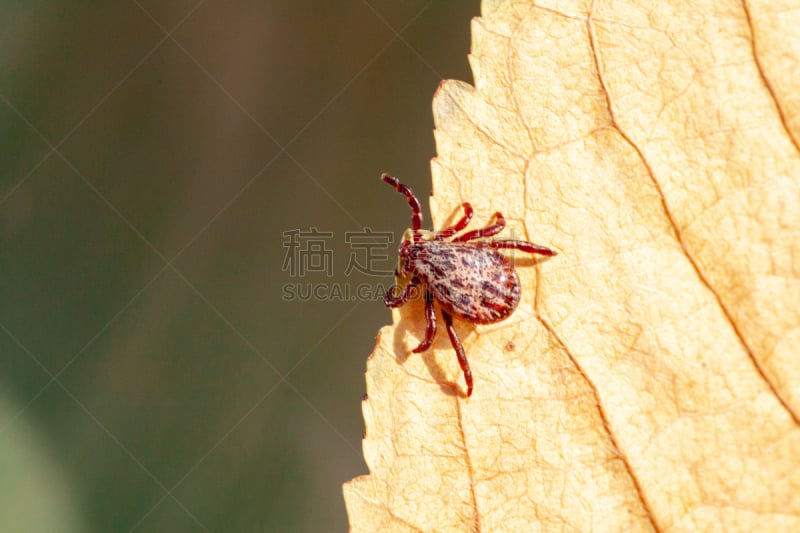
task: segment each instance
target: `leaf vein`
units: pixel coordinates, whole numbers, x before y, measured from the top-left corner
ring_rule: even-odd
[[[750,34],[751,49],[755,65],[761,79],[775,107],[782,126],[788,137],[791,141],[796,151],[800,154],[800,143],[793,133],[788,123],[782,107],[772,85],[763,68],[759,56],[756,41],[755,31],[749,8],[746,0],[742,0],[742,5],[746,22],[748,26]]]
[[[638,155],[658,193],[666,217],[668,222],[675,232],[678,243],[701,283],[715,299],[726,320],[764,383],[790,417],[795,425],[800,426],[800,415],[794,411],[769,377],[739,328],[730,311],[723,301],[722,297],[714,288],[704,274],[684,241],[683,235],[669,208],[666,197],[652,168],[641,149],[627,134],[620,126],[617,120],[611,100],[611,96],[602,73],[602,66],[597,44],[591,12],[594,12],[594,1],[587,21],[590,45],[599,82],[607,103],[607,107],[613,127]]]

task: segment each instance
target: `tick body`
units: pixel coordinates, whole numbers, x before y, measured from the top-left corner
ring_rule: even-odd
[[[517,240],[476,240],[494,236],[505,228],[505,220],[501,212],[496,212],[490,225],[458,235],[470,222],[474,211],[469,203],[462,203],[464,214],[455,225],[427,235],[421,230],[422,220],[420,203],[411,190],[394,177],[383,174],[382,179],[406,197],[412,211],[411,237],[403,241],[399,248],[400,265],[397,274],[409,280],[399,295],[391,288],[385,295],[384,302],[389,307],[399,307],[408,301],[417,287],[424,289],[425,301],[426,329],[425,338],[413,352],[422,353],[431,347],[437,328],[434,302],[438,302],[449,338],[455,351],[467,385],[467,396],[471,396],[473,389],[473,378],[464,350],[453,326],[452,316],[472,323],[489,324],[503,320],[513,312],[520,300],[519,278],[512,264],[498,249],[513,249],[548,256],[556,255],[553,250],[530,242]]]

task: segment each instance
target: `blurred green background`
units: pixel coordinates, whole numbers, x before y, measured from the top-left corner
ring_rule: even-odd
[[[389,269],[394,265],[396,243],[409,223],[408,206],[378,178],[383,170],[403,178],[425,202],[430,191],[429,159],[434,155],[431,97],[442,78],[471,80],[467,59],[470,19],[479,14],[479,2],[383,1],[326,2],[178,1],[131,0],[122,2],[8,1],[0,3],[0,133],[2,140],[0,199],[0,495],[0,531],[343,531],[348,527],[340,484],[367,471],[361,455],[363,372],[378,329],[392,319],[379,298],[286,300],[284,286],[298,283],[385,286],[392,277],[344,273],[351,258],[344,232],[369,229],[394,232]],[[332,273],[288,271],[284,231],[328,231]]]

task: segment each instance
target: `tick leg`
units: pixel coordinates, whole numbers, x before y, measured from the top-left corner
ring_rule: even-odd
[[[436,331],[436,321],[434,305],[434,297],[432,292],[426,289],[425,298],[426,331],[424,340],[411,352],[416,353],[420,353],[429,349],[433,341]]]
[[[382,180],[392,186],[399,192],[405,196],[412,211],[412,229],[414,232],[414,241],[418,243],[419,237],[419,231],[422,226],[422,218],[420,202],[408,186],[403,184],[396,178],[384,173],[381,177]]]
[[[512,249],[520,250],[526,252],[549,256],[557,255],[555,251],[543,246],[538,245],[527,241],[515,240],[499,240],[495,241],[488,241],[486,245],[493,248]]]
[[[467,397],[471,396],[473,389],[473,382],[472,373],[463,347],[456,333],[452,322],[452,318],[446,311],[442,310],[442,315],[452,345],[455,351],[461,368],[463,372],[467,387]]]
[[[453,239],[453,242],[464,242],[480,238],[490,237],[500,232],[505,228],[506,224],[504,217],[499,211],[494,214],[495,223],[481,229],[473,230]]]
[[[463,230],[469,223],[473,215],[473,209],[470,203],[466,202],[462,204],[462,209],[464,210],[464,214],[460,220],[452,226],[435,233],[435,240],[443,240],[450,237],[456,233]]]
[[[386,292],[384,298],[384,302],[387,307],[393,308],[398,307],[407,302],[409,298],[413,295],[420,281],[416,276],[403,288],[399,295],[395,296],[395,286],[389,288]]]

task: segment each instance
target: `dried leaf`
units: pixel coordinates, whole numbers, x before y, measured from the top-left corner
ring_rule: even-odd
[[[474,21],[471,61],[477,86],[448,81],[434,98],[438,156],[433,162],[434,193],[432,208],[436,228],[455,218],[460,202],[471,201],[481,224],[496,210],[504,212],[515,235],[557,249],[559,256],[543,262],[516,261],[523,284],[523,307],[509,320],[489,329],[458,323],[475,377],[475,395],[465,400],[450,385],[464,382],[446,335],[440,335],[431,353],[407,355],[425,333],[421,305],[408,305],[393,314],[395,325],[381,330],[378,345],[368,362],[364,454],[371,473],[344,485],[352,531],[800,531],[800,91],[800,2],[607,2],[520,2],[484,0],[482,17]]]

